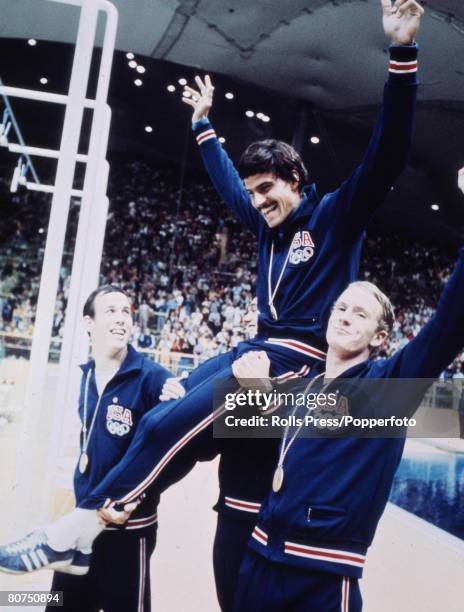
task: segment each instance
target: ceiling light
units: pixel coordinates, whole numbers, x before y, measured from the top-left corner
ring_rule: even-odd
[[[134,58],[134,54],[132,52],[128,52],[127,54],[126,52],[126,58],[129,60],[133,60]]]
[[[171,93],[176,91],[176,89],[174,85],[168,85],[167,88],[168,91],[171,92]]]
[[[138,87],[142,86],[143,82],[141,79],[135,79],[134,82],[134,84]]]
[[[154,132],[153,131],[153,130],[152,126],[148,125],[146,125],[144,129],[145,129],[145,132],[150,133]]]
[[[219,137],[219,139],[218,139],[220,143],[224,144],[226,141],[227,140],[223,137]]]
[[[138,65],[136,68],[137,72],[141,74],[145,73],[146,71],[145,67],[141,65]]]
[[[133,69],[137,67],[137,62],[134,60],[128,62],[129,67]]]
[[[185,86],[187,84],[187,80],[184,78],[180,78],[178,81],[178,82],[181,86]]]
[[[184,95],[182,96],[188,98],[192,96],[191,92],[187,90],[185,90],[182,95]]]
[[[43,234],[45,230],[43,229],[45,228],[39,228],[38,232],[39,234]]]
[[[31,46],[35,46],[37,43],[38,42],[34,39],[32,38],[28,40],[28,44]]]
[[[42,85],[46,85],[48,83],[48,79],[46,77],[42,77],[40,78],[40,82]]]
[[[261,119],[262,121],[266,123],[270,122],[270,117],[266,115],[263,115]]]
[[[437,211],[441,208],[440,207],[438,204],[432,204],[431,207],[432,210]]]
[[[256,117],[261,120],[266,116],[261,112],[260,112],[256,114]]]
[[[251,110],[247,110],[245,113],[247,117],[251,118],[254,117],[254,112]]]
[[[319,137],[315,136],[312,136],[310,139],[311,143],[314,144],[319,144],[320,142],[320,141]]]
[[[225,94],[225,98],[229,100],[235,99],[234,98],[234,94],[230,92],[228,92]]]

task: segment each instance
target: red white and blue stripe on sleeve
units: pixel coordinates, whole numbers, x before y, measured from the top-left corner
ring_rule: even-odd
[[[204,130],[200,132],[200,133],[196,135],[196,139],[199,146],[200,145],[209,140],[217,137],[215,131],[211,126],[212,125],[206,125]]]
[[[405,79],[414,83],[416,82],[416,78],[418,67],[417,55],[418,51],[418,47],[415,45],[401,46],[390,46],[390,56],[389,69],[390,79],[394,81],[400,80],[404,82]]]

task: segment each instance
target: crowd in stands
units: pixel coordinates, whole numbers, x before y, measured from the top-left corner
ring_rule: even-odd
[[[253,296],[256,274],[256,263],[253,237],[242,230],[240,224],[229,215],[224,215],[223,207],[213,189],[206,183],[193,178],[183,180],[182,189],[172,174],[169,182],[166,172],[162,173],[138,162],[131,162],[126,170],[130,179],[118,186],[113,185],[111,202],[112,206],[106,237],[102,270],[104,281],[118,283],[128,288],[138,306],[136,334],[141,333],[136,340],[138,347],[195,354],[203,359],[226,349],[244,339],[240,328],[243,315]]]
[[[454,254],[445,253],[437,247],[424,245],[396,235],[369,237],[364,244],[360,275],[360,279],[370,281],[379,286],[390,298],[395,307],[396,325],[394,332],[391,336],[386,350],[387,354],[394,352],[412,338],[431,317],[443,286],[450,274],[454,263]]]
[[[256,275],[256,248],[254,239],[224,208],[214,190],[203,177],[189,176],[180,179],[178,173],[154,168],[145,162],[131,161],[113,170],[109,188],[110,205],[100,282],[121,284],[133,298],[135,319],[134,346],[144,349],[192,354],[201,361],[217,353],[226,351],[244,339],[243,317],[253,297]],[[360,278],[376,283],[390,296],[396,308],[397,326],[380,354],[387,356],[410,340],[433,313],[440,291],[452,268],[454,254],[394,235],[385,236],[373,235],[365,241]],[[31,192],[9,193],[9,180],[0,176],[0,199],[3,211],[0,222],[1,253],[0,258],[0,322],[2,331],[14,334],[32,335],[43,249],[45,244],[49,196]],[[74,201],[71,211],[59,292],[53,319],[53,335],[59,337],[62,333],[70,279],[70,259],[76,227],[78,205]],[[459,359],[449,372],[459,369]]]

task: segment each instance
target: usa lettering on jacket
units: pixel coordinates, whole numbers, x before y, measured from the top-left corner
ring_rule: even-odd
[[[312,239],[310,232],[306,230],[295,232],[295,234],[291,246],[291,252],[289,258],[290,263],[295,265],[296,264],[308,262],[313,257],[315,245]]]
[[[129,408],[125,408],[122,406],[114,403],[109,405],[108,404],[106,418],[106,426],[110,434],[122,436],[128,434],[133,425],[132,412]]]

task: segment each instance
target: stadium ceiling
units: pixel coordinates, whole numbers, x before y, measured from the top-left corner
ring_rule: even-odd
[[[308,100],[322,108],[346,108],[377,102],[379,95],[378,81],[384,76],[386,41],[382,30],[380,0],[173,0],[112,0],[119,12],[118,49],[236,77],[286,95]],[[423,100],[464,100],[464,2],[460,0],[432,0],[425,3],[427,14],[420,32]],[[62,42],[75,42],[76,24],[70,16],[71,7],[44,0],[15,0],[2,7],[1,36],[43,39]]]
[[[378,106],[381,95],[381,84],[385,77],[387,45],[382,29],[380,0],[112,0],[119,12],[119,28],[117,46],[118,50],[191,67],[199,71],[223,74],[245,83],[263,87],[261,95],[276,94],[299,101],[330,116],[340,117],[343,112],[347,122],[372,125],[372,109]],[[427,11],[418,38],[421,48],[419,110],[411,174],[417,179],[413,186],[422,192],[423,176],[430,181],[422,196],[431,190],[447,202],[448,224],[452,215],[454,226],[464,222],[463,206],[453,181],[457,168],[464,164],[464,2],[460,0],[431,0],[422,3]],[[2,4],[0,36],[4,38],[34,38],[40,40],[73,43],[76,37],[77,21],[70,18],[70,13],[79,9],[44,0],[13,0]]]

